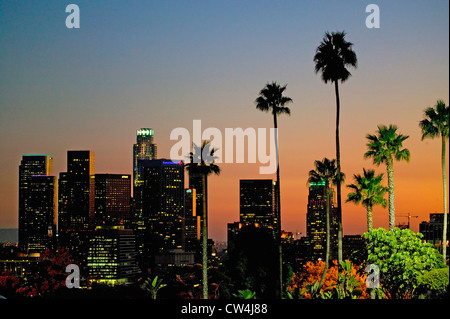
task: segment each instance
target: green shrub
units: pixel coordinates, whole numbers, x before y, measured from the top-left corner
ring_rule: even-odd
[[[408,229],[402,229],[396,228],[390,231],[382,228],[369,230],[364,234],[367,244],[368,256],[367,263],[378,265],[380,272],[380,280],[382,287],[387,291],[387,296],[393,299],[411,298],[419,283],[418,278],[434,268],[441,268],[444,266],[443,257],[431,244],[422,242],[422,234],[413,232]]]
[[[418,286],[416,290],[414,295],[419,298],[430,299],[443,299],[448,298],[449,274],[449,268],[448,267],[444,268],[440,268],[431,270],[426,272],[418,277]]]

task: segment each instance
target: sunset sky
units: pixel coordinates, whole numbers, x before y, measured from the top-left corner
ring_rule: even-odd
[[[385,166],[377,167],[363,157],[366,147],[366,134],[375,132],[379,124],[397,124],[400,133],[411,136],[403,143],[411,152],[411,162],[395,162],[396,210],[398,215],[413,214],[412,230],[417,231],[420,222],[428,219],[428,213],[443,212],[440,139],[422,141],[418,124],[426,107],[433,106],[439,98],[449,104],[449,4],[448,0],[420,1],[302,1],[298,0],[124,1],[0,1],[0,228],[15,228],[18,224],[18,167],[23,154],[48,154],[54,157],[54,175],[66,170],[66,155],[68,149],[89,149],[95,151],[97,173],[132,173],[132,147],[136,140],[136,130],[143,127],[154,128],[159,158],[167,158],[174,143],[169,137],[173,128],[182,127],[192,131],[193,120],[202,120],[202,128],[270,128],[273,124],[271,115],[256,110],[254,101],[267,82],[287,83],[286,95],[292,98],[291,115],[279,117],[282,225],[284,230],[306,234],[307,177],[316,159],[335,158],[335,98],[333,85],[324,83],[314,71],[313,55],[325,32],[345,30],[358,58],[358,68],[351,71],[352,77],[340,86],[341,106],[341,166],[350,184],[354,173],[362,173],[363,168],[373,168],[386,175]],[[275,179],[275,175],[259,175],[258,164],[221,164],[222,174],[209,179],[209,235],[216,240],[226,241],[226,224],[239,220],[239,179],[266,178]],[[366,215],[363,206],[343,204],[343,234],[362,234],[366,229]],[[365,7],[374,2],[380,7],[380,29],[367,29]],[[76,3],[80,9],[80,29],[66,29],[66,5]],[[388,210],[377,207],[374,211],[374,227],[388,227]],[[407,218],[398,217],[397,222],[407,222]],[[343,187],[343,200],[347,195],[347,189]]]

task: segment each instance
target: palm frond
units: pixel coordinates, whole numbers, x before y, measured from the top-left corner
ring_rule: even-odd
[[[338,81],[345,82],[351,75],[347,67],[357,68],[357,58],[356,53],[352,50],[353,43],[344,40],[346,35],[345,31],[331,33],[326,32],[321,42],[317,48],[313,60],[315,63],[315,74],[321,72],[322,80],[326,83],[329,81]]]

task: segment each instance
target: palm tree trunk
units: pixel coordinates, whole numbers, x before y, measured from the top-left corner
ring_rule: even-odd
[[[206,200],[207,192],[207,179],[206,174],[203,174],[202,179],[203,179],[202,184],[202,204],[203,208],[202,236],[202,277],[203,299],[208,299],[208,282],[207,273],[208,265],[207,242],[208,235],[207,222],[207,198]]]
[[[278,290],[277,295],[278,299],[282,298],[283,285],[282,274],[282,255],[281,232],[281,223],[280,186],[280,177],[279,160],[278,139],[277,116],[276,112],[276,108],[274,106],[273,110],[275,135],[274,137],[275,141],[276,155],[277,173],[276,171],[277,178],[275,192],[275,206],[277,223],[276,236],[276,240],[278,243],[278,259],[279,263],[278,268],[278,273],[279,271],[277,282],[278,280]]]
[[[338,215],[337,219],[338,223],[338,259],[339,263],[342,262],[342,238],[343,234],[342,221],[342,211],[341,188],[341,179],[340,150],[339,128],[340,116],[340,100],[339,95],[338,80],[335,80],[336,109],[336,157],[337,171],[337,175],[339,179],[337,187],[337,195]]]
[[[369,232],[373,227],[373,210],[372,206],[369,205],[367,208],[367,226]]]
[[[388,182],[389,204],[389,230],[393,230],[395,227],[395,221],[394,190],[395,190],[394,183],[394,177],[393,162],[392,158],[389,158],[386,163],[387,165]]]
[[[446,264],[446,253],[447,231],[447,184],[445,156],[446,154],[446,141],[444,136],[442,133],[442,166],[443,184],[444,206],[444,210],[443,231],[443,255],[444,261]]]
[[[325,263],[324,268],[320,282],[316,292],[314,293],[319,294],[322,287],[324,283],[325,278],[329,263],[330,249],[330,205],[331,207],[330,198],[330,190],[329,186],[326,186],[326,196],[327,200],[326,213],[326,248]]]

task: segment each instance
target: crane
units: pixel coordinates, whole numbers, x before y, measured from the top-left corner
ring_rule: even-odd
[[[420,216],[412,216],[409,212],[408,215],[396,215],[396,217],[407,217],[408,219],[408,221],[407,228],[410,229],[410,222],[411,218],[417,218]]]

